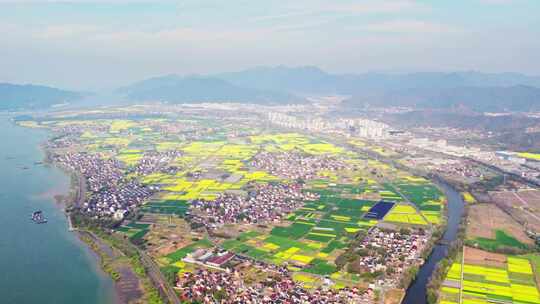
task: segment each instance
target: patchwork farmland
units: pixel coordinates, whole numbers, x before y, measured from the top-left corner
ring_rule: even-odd
[[[516,256],[508,256],[500,254],[494,254],[466,247],[463,253],[464,257],[456,259],[459,260],[451,265],[442,288],[439,303],[446,304],[463,303],[467,304],[486,303],[510,303],[529,304],[540,303],[540,295],[537,285],[538,257],[534,255]]]
[[[76,118],[43,120],[39,123],[60,133],[67,129],[78,135],[61,137],[50,145],[54,157],[66,167],[76,170],[82,167],[92,190],[87,193],[89,200],[81,211],[98,218],[114,218],[119,221],[114,230],[145,249],[168,277],[185,291],[189,283],[181,283],[196,274],[206,278],[205,271],[235,270],[256,284],[268,279],[268,273],[274,274],[273,280],[291,280],[295,286],[309,293],[330,287],[338,298],[349,292],[364,299],[373,299],[376,290],[390,289],[397,300],[409,282],[400,282],[410,269],[421,264],[423,251],[427,250],[433,228],[444,223],[445,198],[439,189],[428,180],[418,177],[311,135],[270,131],[260,125],[235,120],[217,125],[212,119],[190,117],[160,118],[84,120]],[[137,198],[137,204],[120,203],[126,194]]]

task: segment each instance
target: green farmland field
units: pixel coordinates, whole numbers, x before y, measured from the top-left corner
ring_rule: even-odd
[[[496,235],[495,239],[481,238],[475,238],[467,242],[473,243],[483,250],[492,251],[496,251],[503,247],[511,247],[521,249],[527,249],[530,247],[511,236],[506,233],[502,230],[496,230]]]
[[[540,304],[540,294],[537,287],[534,271],[538,257],[534,255],[530,256],[519,256],[521,257],[508,256],[506,266],[502,268],[493,266],[466,264],[462,266],[460,262],[457,262],[452,265],[447,273],[445,282],[440,292],[439,301],[440,304],[455,304],[459,303],[459,294],[462,293],[462,303],[478,304],[489,303],[528,304]],[[463,281],[461,278],[463,273]]]

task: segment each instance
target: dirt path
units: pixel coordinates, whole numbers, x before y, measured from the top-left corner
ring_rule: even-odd
[[[528,209],[521,207],[522,210],[529,215],[534,218],[540,221],[540,217],[539,217],[535,214],[529,211]],[[527,207],[529,207],[529,204],[522,198],[516,193],[514,192],[512,192],[515,197],[520,201]]]

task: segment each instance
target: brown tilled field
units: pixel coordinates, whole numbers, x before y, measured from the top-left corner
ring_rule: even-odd
[[[532,190],[527,190],[519,191],[515,193],[519,198],[525,202],[530,209],[531,211],[540,213],[540,191],[538,190],[534,190],[530,189]]]
[[[201,238],[201,236],[195,233],[190,232],[188,223],[185,220],[177,218],[172,218],[165,216],[147,217],[146,214],[143,219],[147,222],[153,222],[155,223],[145,237],[148,242],[147,247],[147,251],[152,255],[157,257],[166,255],[192,243],[194,238]]]
[[[523,225],[527,224],[527,229],[535,230],[536,232],[540,232],[540,201],[538,197],[540,195],[540,191],[536,190],[523,190],[518,192],[508,191],[498,191],[489,193],[494,203],[498,205],[498,206],[511,214],[514,219]]]
[[[484,251],[470,247],[464,247],[465,260],[465,264],[470,264],[486,266],[504,268],[506,267],[507,260],[505,255],[502,254],[492,253]]]
[[[526,235],[522,226],[514,220],[507,214],[494,204],[477,204],[470,207],[469,216],[469,222],[467,228],[467,237],[470,238],[480,237],[494,239],[496,230],[503,230],[525,244],[532,244],[533,240]]]
[[[490,195],[493,200],[502,205],[509,208],[518,207],[523,207],[524,205],[522,201],[511,191],[492,191],[494,192],[489,192]]]
[[[400,304],[405,294],[405,291],[401,289],[390,289],[385,295],[384,300],[384,304]]]

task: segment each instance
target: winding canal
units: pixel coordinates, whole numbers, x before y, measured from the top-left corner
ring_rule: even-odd
[[[448,252],[448,244],[456,239],[459,226],[464,209],[464,203],[460,193],[451,186],[443,181],[437,181],[437,183],[443,191],[447,198],[448,218],[446,230],[442,238],[442,244],[435,245],[432,252],[424,264],[420,269],[416,278],[408,289],[404,298],[401,304],[426,304],[427,302],[426,295],[427,285],[437,263],[447,256]]]

